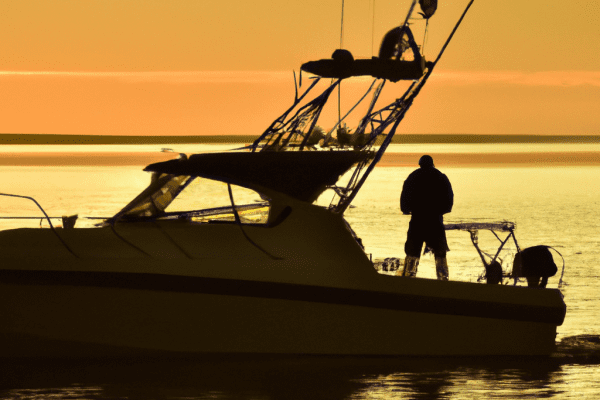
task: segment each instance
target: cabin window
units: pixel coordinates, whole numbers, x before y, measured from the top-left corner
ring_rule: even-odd
[[[167,215],[177,214],[184,216],[194,222],[202,223],[207,222],[235,222],[235,217],[232,206],[227,184],[223,182],[197,177],[173,200],[165,210]],[[268,200],[256,191],[236,185],[231,185],[233,198],[241,223],[248,224],[266,224],[268,219],[270,206]]]
[[[184,218],[198,223],[209,222],[236,222],[227,183],[204,178],[154,173],[149,186],[116,215],[111,220],[135,220],[147,218],[156,219],[167,219]],[[242,224],[266,224],[269,216],[270,205],[267,199],[255,191],[236,185],[231,185],[232,194],[235,208]]]
[[[149,186],[116,215],[113,219],[133,219],[147,217],[156,217],[164,214],[165,210],[184,188],[192,178],[188,176],[176,176],[165,174],[152,173],[151,181]]]

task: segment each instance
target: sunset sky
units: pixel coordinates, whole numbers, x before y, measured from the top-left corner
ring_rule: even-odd
[[[203,0],[170,2],[150,0],[53,1],[3,0],[0,4],[0,133],[108,134],[113,135],[176,135],[259,134],[293,101],[294,87],[292,74],[303,62],[328,57],[340,44],[341,0]],[[588,0],[475,0],[459,31],[401,127],[400,133],[543,134],[600,135],[600,3]],[[357,57],[375,56],[384,33],[402,21],[410,1],[345,0],[343,45]],[[468,1],[439,1],[438,11],[431,19],[424,55],[432,60]],[[342,90],[351,95],[366,82],[346,83]],[[390,99],[402,93],[399,85],[391,88]]]

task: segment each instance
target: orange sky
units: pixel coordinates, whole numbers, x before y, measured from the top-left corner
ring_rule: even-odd
[[[145,135],[260,134],[290,103],[293,97],[292,71],[311,59],[326,58],[339,46],[341,0],[165,1],[144,0],[58,1],[3,0],[0,9],[0,133],[27,133]],[[476,0],[431,79],[408,114],[399,132],[414,133],[562,134],[600,134],[600,3],[592,1],[536,0]],[[356,56],[371,57],[385,32],[401,22],[409,1],[345,0],[344,46]],[[432,59],[468,1],[440,1],[438,12],[431,19],[425,53]],[[361,82],[345,84],[343,90],[350,92],[365,85]],[[389,100],[402,93],[399,87],[388,92]],[[375,28],[372,32],[373,2]]]

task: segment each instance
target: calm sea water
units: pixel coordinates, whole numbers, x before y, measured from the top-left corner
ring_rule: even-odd
[[[307,357],[259,360],[152,361],[144,360],[113,362],[26,362],[0,364],[0,399],[287,399],[291,398],[364,399],[563,398],[600,399],[600,384],[596,382],[600,367],[600,204],[600,167],[442,168],[453,184],[456,205],[445,221],[514,221],[517,225],[516,235],[521,247],[543,244],[551,246],[563,255],[565,266],[562,289],[568,309],[565,322],[558,330],[559,354],[550,358],[400,358],[384,359]],[[113,215],[149,183],[149,175],[137,167],[73,167],[0,167],[1,192],[33,196],[52,217],[77,213],[81,216],[104,217]],[[400,214],[398,200],[403,181],[414,168],[380,168],[375,170],[345,215],[373,258],[403,257],[403,247],[409,218]],[[475,281],[484,270],[466,231],[447,232],[450,250],[448,257],[451,279]],[[41,215],[34,205],[24,200],[0,198],[0,215]],[[493,253],[499,241],[488,232],[479,232],[482,250]],[[434,278],[433,258],[423,257],[418,276]],[[40,221],[5,221],[0,221],[5,228],[16,224],[38,226]],[[484,152],[493,149],[485,145],[470,145],[465,151]],[[530,145],[527,151],[550,151],[547,145]],[[413,145],[409,151],[433,152],[430,147]],[[381,332],[381,340],[394,340],[394,332]],[[503,258],[508,265],[514,253],[513,245]],[[434,150],[451,152],[458,151],[454,145]],[[555,260],[561,272],[563,259],[555,252]],[[559,275],[550,279],[549,287],[557,287]],[[217,149],[209,146],[192,149],[196,151]],[[94,220],[79,220],[84,224],[92,224]],[[508,145],[503,151],[518,151]]]

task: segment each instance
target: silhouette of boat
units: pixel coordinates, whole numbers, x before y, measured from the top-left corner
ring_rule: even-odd
[[[303,69],[317,75],[307,90],[253,143],[242,151],[191,155],[145,167],[152,175],[151,185],[115,215],[90,228],[75,227],[76,217],[65,218],[62,227],[54,227],[46,214],[49,228],[13,229],[0,232],[2,263],[0,270],[0,356],[31,357],[54,356],[94,356],[248,354],[373,355],[381,356],[434,355],[547,354],[554,350],[556,330],[565,317],[566,308],[559,290],[400,277],[378,274],[360,242],[342,215],[391,141],[396,128],[434,68],[465,13],[433,63],[423,61],[407,23],[417,4],[414,0],[404,23],[385,37],[379,59],[358,62],[339,50],[332,59],[304,64]],[[344,79],[368,74],[376,78],[369,90],[373,95],[367,113],[353,133],[340,122],[330,133],[316,129],[316,123],[330,94]],[[228,205],[172,210],[179,200],[195,199],[210,182],[221,182]],[[412,80],[406,93],[388,106],[375,110],[376,101],[386,80]],[[309,101],[307,97],[321,77],[334,78],[324,91]],[[327,208],[312,203],[325,191],[333,191],[334,199]],[[345,185],[337,184],[343,174],[350,177]]]

